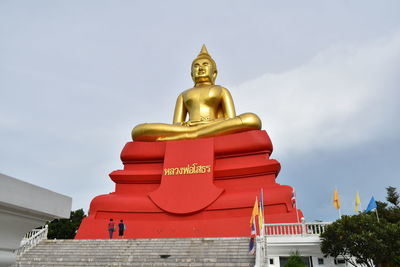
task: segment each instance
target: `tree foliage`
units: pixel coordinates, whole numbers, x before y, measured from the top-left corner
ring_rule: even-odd
[[[71,211],[70,218],[68,219],[56,219],[52,221],[48,224],[48,238],[51,239],[73,239],[75,236],[77,230],[81,223],[81,222],[85,216],[83,209],[79,209],[75,211]]]
[[[381,202],[377,202],[378,212],[380,219],[378,222],[375,212],[363,213],[351,216],[345,216],[326,227],[325,231],[321,236],[322,240],[321,249],[325,256],[330,256],[335,258],[340,256],[356,267],[356,263],[361,263],[371,267],[375,265],[389,263],[395,266],[399,260],[400,244],[400,210],[396,201],[396,189],[389,189],[393,187],[387,187],[388,196],[387,199],[392,205]]]
[[[387,195],[386,200],[392,204],[397,207],[399,207],[400,199],[400,197],[395,187],[392,187],[390,186],[386,188],[387,190]]]
[[[391,223],[395,223],[400,221],[400,207],[399,205],[400,201],[400,197],[395,187],[390,186],[386,188],[387,192],[387,196],[386,199],[389,203],[388,203],[377,201],[377,208],[379,216],[386,219],[387,221]]]
[[[286,267],[307,267],[307,265],[303,263],[303,262],[298,252],[297,251],[294,253],[292,253],[288,260],[288,262],[283,266]]]

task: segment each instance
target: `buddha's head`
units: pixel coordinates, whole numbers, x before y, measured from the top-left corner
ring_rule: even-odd
[[[198,56],[193,60],[191,68],[191,75],[193,80],[195,84],[206,82],[210,82],[210,83],[214,84],[217,74],[217,69],[215,61],[214,61],[208,53],[207,49],[206,48],[204,44]]]

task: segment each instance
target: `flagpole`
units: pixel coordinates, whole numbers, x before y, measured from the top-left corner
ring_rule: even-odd
[[[257,211],[254,217],[254,223],[256,230],[256,238],[257,236],[257,229],[259,233],[260,230],[259,227],[259,224],[257,228],[257,221],[259,222],[259,220],[257,220],[256,219],[257,216],[259,216],[259,203],[256,195],[257,210]]]
[[[261,235],[262,236],[264,236],[264,222],[265,220],[264,213],[265,215],[264,210],[264,203],[263,188],[261,188],[261,195],[260,204],[262,205],[260,213],[262,217]]]
[[[341,211],[341,205],[339,205],[339,211],[338,209],[339,215],[339,220],[342,216]],[[340,199],[340,198],[339,197],[339,199]]]
[[[265,223],[266,219],[265,218],[264,205],[264,201],[263,188],[261,188],[262,204],[262,219],[263,217],[262,224],[263,222],[262,229],[262,240],[263,244],[262,248],[263,250],[264,258],[267,258],[267,244],[266,246],[267,237],[265,231],[266,231],[265,227]]]
[[[377,208],[375,208],[377,220],[379,224],[379,219],[378,215]]]
[[[294,190],[295,202],[295,206],[297,218],[297,223],[300,223],[298,211],[297,206],[297,195],[295,190],[293,189]]]
[[[338,214],[339,212],[339,219],[342,217],[341,212],[341,205],[339,205]],[[338,199],[340,199],[339,194],[338,192]]]
[[[339,211],[338,209],[339,215],[339,219],[342,217],[341,212],[341,208],[339,205]],[[339,196],[339,192],[338,195]],[[340,199],[341,198],[339,198],[339,199]]]

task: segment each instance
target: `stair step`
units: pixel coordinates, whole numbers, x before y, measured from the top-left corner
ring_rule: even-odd
[[[236,266],[254,266],[254,256],[248,254],[248,246],[249,238],[239,237],[237,238],[214,238],[152,239],[88,240],[44,240],[17,259],[17,263],[13,266],[124,266]]]

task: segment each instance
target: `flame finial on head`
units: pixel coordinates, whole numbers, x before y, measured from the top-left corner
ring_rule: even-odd
[[[199,56],[203,54],[205,54],[210,56],[205,45],[206,44],[203,44],[201,50],[199,54]]]

